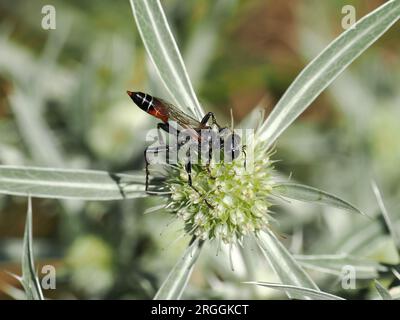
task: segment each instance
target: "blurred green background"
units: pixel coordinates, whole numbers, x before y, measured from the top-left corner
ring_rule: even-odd
[[[128,1],[30,1],[0,0],[0,164],[107,170],[117,172],[144,169],[143,154],[146,131],[158,122],[133,105],[126,93],[127,89],[144,91],[170,100],[148,60],[136,27]],[[381,262],[398,264],[398,255],[388,239],[378,214],[378,207],[370,186],[371,179],[375,179],[380,187],[389,210],[396,222],[400,220],[400,58],[399,23],[392,28],[329,87],[278,141],[276,157],[279,172],[296,180],[334,193],[353,203],[375,219],[353,217],[337,210],[294,202],[275,209],[285,244],[296,254],[322,254],[349,253]],[[304,66],[341,32],[342,7],[347,4],[354,5],[358,19],[384,2],[379,0],[343,1],[294,0],[274,1],[199,0],[195,1],[166,0],[162,2],[196,91],[205,110],[215,112],[222,123],[229,123],[231,108],[237,123],[259,117],[255,109],[264,108],[267,114]],[[146,209],[160,203],[157,198],[116,202],[86,202],[33,199],[33,220],[35,253],[37,265],[52,264],[57,268],[57,290],[44,290],[45,296],[51,298],[86,298],[151,299],[186,245],[188,239],[177,239],[182,233],[182,225],[163,212],[144,214]],[[241,284],[245,280],[275,280],[274,276],[266,264],[258,259],[256,250],[249,250],[254,279],[245,276],[243,263],[235,256],[235,272],[231,271],[225,254],[216,256],[216,249],[210,244],[202,254],[186,294],[187,298],[259,298],[284,297],[274,291],[257,289]],[[20,274],[21,242],[25,220],[27,201],[23,198],[0,195],[0,269]],[[310,271],[324,290],[352,298],[368,298],[372,293],[370,280],[359,280],[356,289],[343,291],[338,284],[338,276]],[[56,6],[56,30],[43,30],[41,8],[47,4]],[[1,271],[0,275],[1,299],[10,299],[10,286],[19,286],[13,278]]]

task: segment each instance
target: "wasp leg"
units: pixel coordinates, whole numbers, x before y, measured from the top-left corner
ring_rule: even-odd
[[[148,153],[157,154],[160,152],[162,152],[166,151],[168,155],[169,150],[169,146],[167,145],[160,145],[162,146],[154,147],[149,147],[151,146],[146,147],[145,151],[144,152],[145,166],[146,180],[145,189],[146,193],[148,191],[149,183],[149,175],[150,175],[149,171],[149,167],[150,163],[147,158],[147,155]]]
[[[146,148],[144,153],[146,154],[144,154],[145,160],[145,172],[146,176],[145,189],[146,193],[148,191],[149,183],[149,163],[147,159],[147,153],[148,149]]]
[[[195,188],[192,183],[191,169],[192,167],[190,160],[189,160],[187,164],[185,165],[185,169],[188,175],[188,183],[191,188],[197,192],[200,197],[203,197],[205,202],[210,209],[214,209],[214,207],[205,199],[204,195]]]
[[[158,123],[157,126],[157,130],[158,140],[161,145],[168,145],[164,142],[163,135],[161,134],[161,130],[162,130],[177,137],[180,133],[181,132],[177,129],[169,125],[169,123]]]
[[[242,147],[242,152],[244,155],[244,167],[246,171],[247,169],[247,158],[246,147],[248,146],[244,145]]]
[[[158,139],[161,145],[167,144],[163,142],[165,141],[164,140],[160,130],[162,130],[170,134],[172,134],[176,136],[176,138],[179,134],[181,132],[177,129],[169,125],[169,123],[158,123],[157,125],[157,129]]]
[[[194,188],[192,184],[192,179],[191,172],[192,166],[190,161],[190,159],[186,165],[185,164],[185,169],[188,175],[188,183],[190,187]],[[196,188],[195,190],[197,191]]]
[[[201,121],[201,123],[203,126],[207,124],[210,118],[211,118],[212,122],[211,120],[212,125],[215,125],[219,128],[217,129],[221,129],[221,127],[216,120],[215,116],[213,112],[208,112],[203,118]]]
[[[161,130],[163,130],[168,133],[176,135],[176,136],[179,135],[180,131],[172,126],[169,125],[169,123],[158,123],[157,126],[158,133],[158,137],[160,141],[163,141],[161,134]]]
[[[208,163],[206,165],[206,169],[209,174],[210,178],[215,180],[217,178],[215,177],[211,174],[210,165],[211,163],[213,150],[212,149],[212,142],[210,141],[208,157]]]
[[[166,162],[169,163],[170,155],[170,151],[177,151],[179,147],[174,145],[172,147],[171,145],[164,142],[163,135],[161,134],[161,130],[162,130],[172,135],[177,139],[181,131],[177,129],[172,126],[168,123],[159,123],[157,124],[158,136],[158,140],[161,146],[162,145],[168,146],[170,147],[164,150],[167,151],[166,156]],[[171,143],[171,141],[169,138],[169,143]]]
[[[168,123],[158,123],[157,126],[157,130],[158,140],[161,145],[165,144],[164,141],[162,133],[161,135],[161,130],[163,130],[168,133],[169,133],[169,127]]]
[[[203,165],[204,161],[208,171],[209,166],[210,166],[213,154],[213,141],[211,140],[207,142],[207,145],[200,142],[195,142],[198,144],[197,147],[197,151],[200,163]],[[203,150],[203,147],[205,147],[208,149]],[[203,159],[206,158],[207,156],[207,159]]]
[[[149,168],[148,170],[149,163],[147,159],[147,152],[149,151],[149,147],[146,147],[145,152],[144,150],[145,167],[146,180],[145,183],[145,189],[146,193],[148,191],[149,177]]]

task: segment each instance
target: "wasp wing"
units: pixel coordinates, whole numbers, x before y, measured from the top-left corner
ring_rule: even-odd
[[[202,127],[201,123],[197,120],[188,115],[179,109],[179,108],[172,104],[161,99],[157,98],[163,105],[165,108],[165,112],[167,113],[169,121],[176,121],[181,127],[185,128],[198,129]]]

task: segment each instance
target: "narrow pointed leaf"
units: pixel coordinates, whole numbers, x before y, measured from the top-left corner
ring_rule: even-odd
[[[302,71],[287,90],[263,125],[260,131],[260,139],[266,142],[267,146],[271,146],[281,134],[319,95],[343,70],[371,45],[384,34],[386,30],[392,26],[400,17],[400,1],[396,0],[392,0],[385,3],[369,14],[358,21],[353,28],[348,29],[337,38]]]
[[[334,207],[345,210],[352,213],[363,214],[361,211],[347,201],[343,200],[336,196],[316,188],[304,185],[292,183],[279,183],[275,188],[281,196],[289,198],[296,200],[307,202],[315,202],[320,204]]]
[[[10,276],[16,280],[20,282],[22,281],[22,277],[19,276],[13,273],[8,271],[9,270],[4,270],[4,272],[8,274]]]
[[[379,281],[375,280],[375,286],[379,294],[383,301],[384,300],[393,300],[392,296],[391,295],[388,290],[381,285]]]
[[[67,199],[100,200],[117,200],[141,197],[146,196],[144,185],[143,186],[144,177],[140,175],[114,174],[101,171],[79,170],[72,170],[45,168],[5,166],[0,166],[0,193],[13,195],[26,196],[30,195],[36,197]]]
[[[36,96],[34,99],[21,90],[17,90],[17,92],[10,97],[10,105],[12,108],[19,131],[34,160],[40,165],[55,166],[65,166],[64,156],[59,148],[59,144],[57,142],[53,132],[48,127],[48,125],[40,111],[42,101],[37,101]]]
[[[400,282],[400,273],[394,268],[391,269],[392,272],[396,277]]]
[[[33,252],[32,243],[32,210],[31,199],[29,196],[28,201],[28,208],[24,236],[23,244],[22,261],[22,280],[21,282],[23,286],[28,299],[31,300],[44,300],[43,296],[39,281],[36,275],[34,264]]]
[[[136,24],[147,52],[165,86],[172,96],[179,107],[184,108],[193,115],[199,119],[201,119],[203,112],[195,94],[180,53],[175,40],[171,32],[169,25],[162,7],[159,0],[130,0],[131,5]]]
[[[187,284],[192,272],[196,261],[200,253],[203,243],[204,242],[196,238],[189,246],[184,253],[182,257],[174,267],[169,274],[167,278],[162,285],[155,296],[153,300],[175,300],[180,299],[185,288]]]
[[[317,286],[291,254],[275,236],[270,230],[259,232],[257,240],[259,246],[262,252],[270,264],[270,265],[280,279],[282,284],[298,286],[315,290],[319,290],[318,286]],[[297,292],[295,293],[291,292],[287,292],[288,298],[301,299],[307,299],[311,297],[306,294]]]
[[[382,215],[384,219],[386,225],[395,244],[398,250],[400,250],[400,238],[397,232],[391,217],[388,212],[384,203],[382,196],[378,187],[376,183],[372,181],[372,188],[376,198]]]
[[[15,300],[27,300],[27,296],[24,291],[13,286],[4,283],[0,286],[0,290]]]
[[[253,284],[270,288],[284,291],[292,294],[293,295],[298,295],[307,296],[314,300],[346,300],[338,296],[321,291],[313,289],[296,286],[290,285],[285,285],[274,283],[258,281],[254,282],[247,282],[245,283]]]
[[[354,268],[357,279],[374,279],[378,276],[379,272],[384,272],[388,270],[387,267],[383,266],[376,262],[363,259],[356,258],[348,255],[342,254],[335,255],[296,255],[295,258],[303,267],[338,276],[343,276],[343,267],[348,266]]]

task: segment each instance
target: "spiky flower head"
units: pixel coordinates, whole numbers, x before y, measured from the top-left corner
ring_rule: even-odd
[[[246,235],[267,228],[272,219],[269,214],[271,204],[269,200],[274,187],[273,172],[273,162],[270,158],[271,152],[263,149],[260,144],[254,148],[253,166],[251,172],[245,168],[243,155],[230,162],[211,162],[208,168],[201,166],[193,166],[192,171],[193,186],[188,185],[188,176],[183,166],[179,166],[169,177],[166,182],[171,194],[167,207],[171,212],[184,221],[186,233],[204,240],[211,239],[221,240],[226,243],[233,243],[240,240]]]

